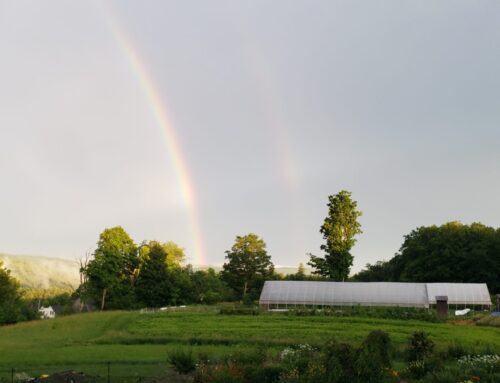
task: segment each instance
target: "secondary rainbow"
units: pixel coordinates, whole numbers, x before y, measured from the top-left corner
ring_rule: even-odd
[[[192,181],[187,163],[183,155],[182,148],[177,137],[177,135],[160,94],[155,85],[152,77],[148,72],[144,63],[128,37],[115,19],[111,15],[108,19],[113,35],[128,61],[130,66],[146,96],[150,107],[155,118],[161,130],[172,162],[174,167],[184,201],[188,210],[193,238],[194,246],[194,254],[195,263],[200,264],[206,264],[205,252],[200,221],[197,207],[195,189]]]

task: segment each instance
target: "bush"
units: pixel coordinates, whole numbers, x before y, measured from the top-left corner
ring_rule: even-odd
[[[224,315],[259,315],[261,311],[257,308],[253,307],[242,306],[238,306],[240,307],[221,307],[219,310],[219,314]]]
[[[409,340],[407,351],[407,356],[409,361],[424,360],[426,357],[431,355],[434,349],[435,344],[429,337],[427,333],[423,331],[416,331]]]
[[[283,371],[282,367],[276,366],[260,366],[258,367],[247,367],[244,372],[245,381],[249,382],[270,383],[278,382]]]
[[[192,349],[177,349],[169,353],[168,357],[168,361],[175,371],[182,374],[187,374],[194,371],[196,368],[196,363],[192,353]]]
[[[391,367],[390,354],[391,343],[390,338],[388,334],[381,330],[377,330],[369,333],[368,337],[367,337],[362,346],[369,350],[373,357],[378,359],[379,363],[382,367],[387,368]]]
[[[332,307],[321,309],[311,307],[307,308],[295,308],[288,311],[286,315],[303,316],[324,316],[347,317],[362,317],[388,319],[395,319],[416,320],[430,322],[437,322],[439,321],[434,310],[406,307],[375,307],[355,306],[349,307],[347,306],[340,309]]]
[[[453,344],[448,345],[447,352],[447,357],[453,359],[457,359],[468,354],[463,345],[455,343],[451,343]]]
[[[354,361],[355,355],[354,351],[350,345],[345,343],[338,343],[334,338],[325,343],[322,349],[325,381],[330,382],[350,382],[355,374],[354,373]]]

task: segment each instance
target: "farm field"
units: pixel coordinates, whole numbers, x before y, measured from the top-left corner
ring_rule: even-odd
[[[149,313],[129,312],[101,312],[63,317],[52,320],[28,322],[0,328],[0,378],[7,379],[13,367],[16,371],[27,371],[33,374],[70,369],[80,370],[104,376],[109,363],[113,375],[164,376],[170,374],[166,361],[168,352],[179,347],[191,347],[195,354],[204,353],[221,357],[233,353],[261,347],[269,348],[271,352],[277,352],[286,346],[303,343],[320,344],[333,336],[340,341],[359,343],[373,330],[382,329],[388,333],[397,349],[402,349],[409,336],[416,330],[423,330],[429,333],[439,349],[444,349],[451,344],[459,344],[471,350],[488,348],[492,350],[500,350],[500,330],[491,327],[399,320],[392,320],[355,317],[290,316],[282,314],[250,315],[218,315],[213,307],[174,312]]]

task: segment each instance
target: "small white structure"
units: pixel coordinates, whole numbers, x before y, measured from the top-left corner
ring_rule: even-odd
[[[40,314],[40,318],[43,319],[51,319],[55,318],[56,314],[52,307],[50,306],[46,307],[42,307],[38,310]]]
[[[471,310],[472,309],[466,308],[462,310],[455,310],[455,316],[460,316],[468,314]]]

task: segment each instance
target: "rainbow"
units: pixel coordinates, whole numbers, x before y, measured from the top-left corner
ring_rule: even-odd
[[[140,56],[130,40],[115,18],[112,17],[110,12],[107,12],[108,16],[107,19],[109,23],[114,37],[127,60],[141,87],[148,101],[149,105],[158,125],[161,129],[171,160],[173,164],[183,198],[189,213],[190,222],[194,243],[194,255],[195,263],[203,265],[206,264],[205,251],[199,215],[196,201],[197,201],[194,185],[191,177],[190,172],[175,130],[172,124],[160,94],[154,83],[153,79]]]

